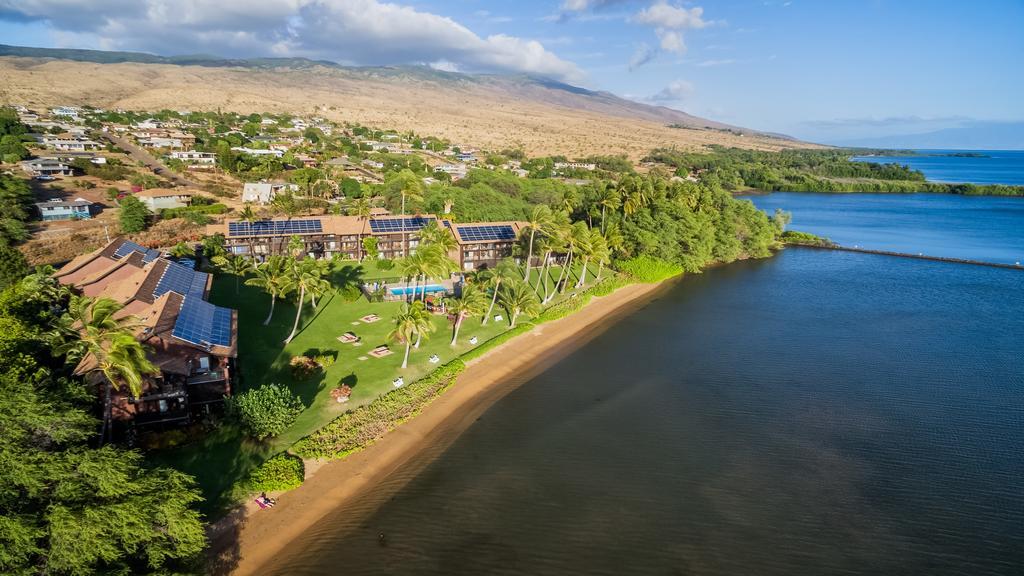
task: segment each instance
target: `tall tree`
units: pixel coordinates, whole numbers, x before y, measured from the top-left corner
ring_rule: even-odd
[[[419,176],[407,169],[403,169],[396,177],[395,181],[398,188],[398,192],[401,196],[401,209],[400,214],[403,219],[402,234],[403,238],[402,255],[403,257],[407,256],[408,250],[408,232],[407,228],[404,224],[404,220],[406,215],[406,203],[408,199],[415,202],[422,202],[423,184]]]
[[[235,277],[236,296],[239,292],[239,285],[240,279],[245,278],[253,269],[252,261],[244,258],[232,255],[213,256],[212,262],[216,266],[224,273],[229,274]]]
[[[254,269],[254,277],[246,280],[245,285],[257,287],[267,292],[271,297],[271,303],[270,310],[263,324],[264,326],[269,325],[273,315],[276,299],[287,295],[292,290],[288,258],[278,255],[273,255]]]
[[[245,203],[239,215],[240,220],[248,224],[251,231],[252,229],[252,225],[260,219],[250,203]],[[251,233],[247,236],[247,240],[249,251],[249,255],[251,259],[255,260],[256,257],[254,247],[253,235]]]
[[[504,284],[501,289],[500,300],[510,317],[510,328],[514,328],[521,313],[532,316],[539,314],[542,308],[540,302],[527,284],[517,278]]]
[[[492,312],[499,295],[500,289],[503,283],[518,277],[518,269],[514,262],[510,259],[506,258],[498,263],[494,268],[485,269],[478,271],[476,275],[477,281],[486,286],[492,291],[492,296],[490,304],[487,311],[482,320],[482,325],[486,325],[491,317]]]
[[[468,317],[483,313],[486,309],[487,303],[487,298],[475,285],[469,284],[464,284],[460,297],[451,301],[448,306],[450,314],[454,317],[453,328],[453,336],[450,344],[453,346],[457,345],[458,338],[460,329],[464,319]]]
[[[538,205],[531,211],[528,225],[530,233],[528,246],[525,258],[525,263],[524,280],[528,282],[530,278],[531,264],[534,253],[534,244],[535,236],[538,232],[544,235],[548,234],[555,221],[551,209],[545,205]]]
[[[296,315],[291,333],[284,342],[286,344],[290,343],[297,333],[304,303],[307,293],[314,293],[322,287],[322,271],[313,258],[306,258],[301,260],[292,259],[290,269],[290,283],[294,290],[298,292]]]
[[[422,302],[417,301],[410,304],[406,302],[394,318],[394,328],[388,337],[389,341],[402,343],[406,346],[401,369],[407,368],[410,350],[414,339],[419,337],[424,333],[433,329],[433,324]]]

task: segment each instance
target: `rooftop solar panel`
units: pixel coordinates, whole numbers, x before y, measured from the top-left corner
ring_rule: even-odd
[[[119,259],[123,258],[134,252],[138,252],[143,254],[143,261],[146,263],[153,261],[160,256],[160,252],[156,250],[146,248],[136,243],[129,240],[124,240],[120,246],[114,251],[114,258]]]
[[[250,222],[241,221],[228,223],[228,236],[273,236],[299,234],[321,233],[323,229],[321,219],[313,220],[287,220],[283,221],[265,220]]]
[[[208,345],[231,346],[231,326],[232,310],[215,306],[196,297],[192,296],[184,299],[180,312],[176,320],[172,335],[181,340],[198,345]]]
[[[385,234],[390,233],[413,232],[420,230],[435,218],[414,217],[412,218],[376,219],[370,219],[371,232]]]
[[[477,226],[459,225],[456,228],[461,239],[468,242],[483,241],[495,241],[514,240],[516,236],[513,227],[509,225],[481,225]]]

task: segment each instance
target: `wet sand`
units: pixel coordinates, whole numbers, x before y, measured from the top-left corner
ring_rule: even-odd
[[[214,560],[216,573],[257,574],[283,550],[326,515],[358,498],[419,456],[418,466],[426,465],[423,453],[438,454],[466,429],[490,406],[516,386],[544,370],[611,326],[615,321],[648,302],[670,283],[629,285],[607,296],[595,298],[583,309],[565,318],[547,323],[496,348],[468,365],[452,387],[429,405],[419,416],[397,428],[369,447],[342,460],[307,463],[307,480],[301,487],[281,496],[273,509],[255,511],[251,508],[221,521],[214,529],[211,545],[218,559]]]

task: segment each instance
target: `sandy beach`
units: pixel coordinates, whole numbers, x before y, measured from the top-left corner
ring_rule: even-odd
[[[432,403],[418,416],[389,433],[373,445],[342,460],[307,463],[307,480],[301,487],[281,496],[276,507],[266,510],[241,512],[218,523],[211,545],[216,557],[213,561],[215,573],[258,574],[263,567],[327,514],[355,500],[419,455],[423,466],[422,452],[429,447],[430,454],[438,454],[466,429],[491,405],[515,387],[542,371],[605,330],[616,321],[654,298],[669,283],[629,285],[605,297],[595,298],[582,310],[565,318],[547,323],[500,346],[468,365],[453,387]]]

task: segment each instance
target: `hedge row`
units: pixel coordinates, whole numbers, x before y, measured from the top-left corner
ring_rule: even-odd
[[[369,445],[405,421],[413,417],[454,382],[456,376],[466,368],[463,359],[455,359],[423,378],[404,387],[391,391],[370,403],[340,416],[319,430],[299,441],[291,448],[294,453],[304,458],[342,458]]]
[[[535,320],[536,324],[556,320],[567,316],[581,309],[589,302],[592,297],[598,297],[607,295],[628,284],[626,280],[617,276],[610,276],[605,278],[599,283],[587,289],[577,293],[577,297],[571,298],[549,307],[539,316]]]
[[[232,494],[236,500],[240,500],[252,494],[263,492],[291,490],[301,485],[304,480],[304,465],[302,459],[289,454],[280,454],[269,459],[232,487]]]
[[[643,255],[628,260],[617,262],[617,268],[638,282],[651,283],[656,283],[684,273],[681,265],[669,262],[650,256]]]
[[[191,206],[177,208],[161,209],[158,215],[163,219],[169,219],[185,217],[188,214],[224,214],[228,209],[227,205],[216,203],[215,204]]]

